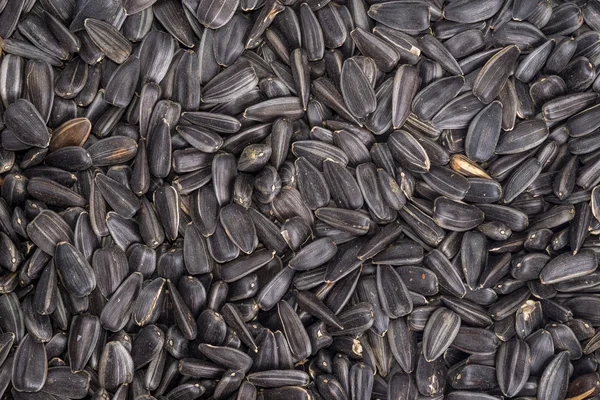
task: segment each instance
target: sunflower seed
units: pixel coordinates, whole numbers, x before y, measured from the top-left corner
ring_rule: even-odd
[[[359,27],[350,32],[350,36],[363,55],[372,58],[380,69],[385,72],[390,72],[398,62],[400,57],[392,46],[382,39]]]
[[[500,132],[502,124],[503,104],[495,100],[479,112],[471,122],[465,140],[465,152],[468,157],[476,162],[483,162],[489,160],[493,155],[500,136]]]
[[[133,379],[134,365],[131,356],[124,346],[119,341],[113,341],[106,343],[99,363],[98,376],[100,385],[108,390],[114,391],[122,384],[126,384],[131,383]],[[110,368],[108,364],[110,362],[114,366],[118,366],[118,368]]]
[[[15,389],[24,392],[37,392],[41,390],[46,382],[48,371],[48,365],[46,349],[44,344],[35,340],[32,335],[27,334],[20,342],[15,352],[12,370],[12,384]]]
[[[432,35],[426,34],[419,39],[419,42],[422,52],[433,60],[437,62],[448,72],[454,75],[462,75],[463,72],[460,66],[452,54]]]
[[[48,146],[50,136],[41,116],[32,103],[24,99],[18,99],[6,108],[4,114],[6,126],[13,131],[19,141],[26,145],[43,148]]]
[[[544,371],[540,379],[538,386],[539,395],[549,399],[558,399],[564,397],[567,391],[568,377],[567,371],[568,369],[569,356],[568,352],[564,351],[556,355],[550,362]]]
[[[68,344],[68,349],[70,360],[71,371],[75,373],[83,370],[89,359],[92,355],[100,336],[100,323],[98,317],[87,315],[79,315],[74,318],[72,324]]]
[[[476,97],[471,93],[466,93],[459,96],[449,102],[433,117],[432,122],[433,126],[438,129],[460,129],[467,128],[474,117],[484,108],[484,104]]]
[[[499,348],[496,357],[496,372],[499,386],[503,394],[508,396],[512,396],[520,391],[526,383],[530,373],[529,361],[531,354],[529,347],[526,343],[517,339],[512,339],[504,343]]]

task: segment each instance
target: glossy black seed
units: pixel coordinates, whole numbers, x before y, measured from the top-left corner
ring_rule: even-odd
[[[12,368],[12,377],[10,381],[15,389],[24,392],[37,392],[41,390],[46,382],[48,371],[48,363],[46,349],[44,344],[35,340],[29,333],[20,342],[15,352]]]

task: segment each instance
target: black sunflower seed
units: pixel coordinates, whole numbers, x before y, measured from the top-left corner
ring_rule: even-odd
[[[498,383],[503,394],[510,396],[520,391],[526,385],[530,372],[530,366],[528,361],[531,353],[528,344],[517,339],[512,339],[500,345],[496,357],[496,372]]]
[[[92,18],[87,18],[84,22],[85,29],[91,39],[106,56],[117,63],[120,64],[124,62],[132,51],[132,47],[128,40],[114,27],[110,23]]]
[[[473,93],[481,101],[485,104],[490,103],[498,94],[514,68],[520,52],[518,46],[507,46],[491,58],[482,68],[478,74],[473,87]]]
[[[406,121],[410,113],[410,106],[417,92],[419,84],[418,72],[417,69],[409,65],[404,65],[397,69],[394,78],[392,90],[392,123],[395,129],[400,129]]]
[[[133,379],[134,365],[131,356],[125,347],[117,340],[106,343],[99,362],[98,371],[98,377],[100,385],[108,390],[115,391],[121,385],[131,383]]]
[[[33,104],[25,99],[18,99],[8,106],[4,113],[5,123],[7,128],[11,129],[16,136],[17,140],[28,146],[41,147],[43,148],[48,146],[50,136],[41,116]]]
[[[41,390],[46,383],[48,371],[48,363],[46,349],[44,344],[35,340],[32,335],[27,334],[20,342],[15,352],[12,368],[12,377],[10,381],[15,389],[24,392],[37,392]]]

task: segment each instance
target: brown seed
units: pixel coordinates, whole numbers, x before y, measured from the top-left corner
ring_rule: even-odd
[[[485,170],[472,160],[463,155],[459,154],[453,154],[450,158],[450,168],[455,171],[467,177],[473,177],[487,179],[492,179]]]

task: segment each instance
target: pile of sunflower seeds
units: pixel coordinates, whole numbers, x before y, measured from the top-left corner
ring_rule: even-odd
[[[129,400],[360,400],[379,399],[520,400],[600,399],[600,75],[600,0],[0,0],[0,398],[23,400],[104,399]]]

